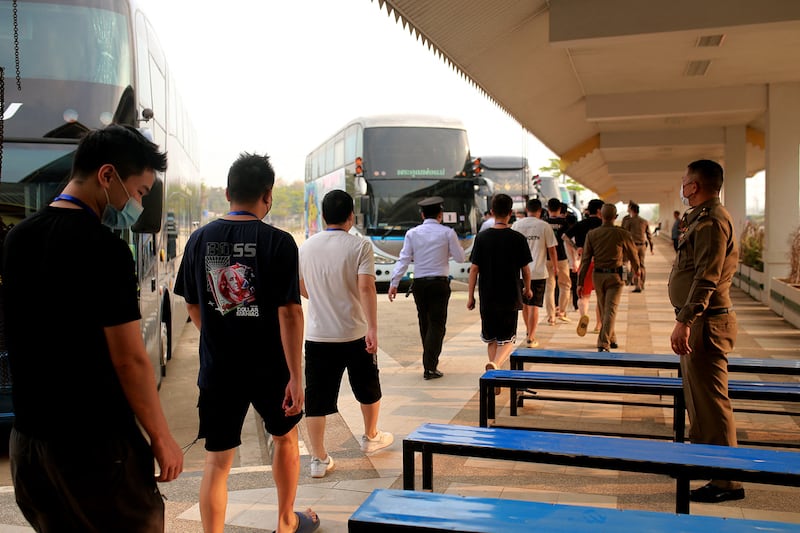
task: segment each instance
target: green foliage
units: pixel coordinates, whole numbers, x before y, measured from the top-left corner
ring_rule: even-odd
[[[742,233],[740,241],[740,259],[742,263],[761,272],[764,270],[763,255],[765,234],[763,225],[759,225],[749,220],[748,220]]]
[[[556,158],[549,158],[549,165],[538,168],[540,172],[547,176],[551,176],[556,178],[560,178],[563,173],[561,169],[560,163],[560,159]]]
[[[577,182],[573,179],[563,174],[561,167],[561,160],[557,158],[549,158],[549,164],[546,166],[540,167],[539,170],[543,175],[550,176],[561,179],[564,176],[567,190],[572,191],[582,191],[586,190],[584,186]]]
[[[304,207],[304,182],[296,181],[288,184],[278,179],[273,189],[273,204],[270,215],[276,218],[290,218],[296,216],[302,216]]]

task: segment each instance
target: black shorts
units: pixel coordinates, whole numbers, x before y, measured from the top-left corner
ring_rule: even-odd
[[[522,298],[523,304],[530,306],[543,307],[547,279],[530,280],[530,287],[533,294],[532,295],[531,299]]]
[[[340,386],[345,369],[347,370],[351,389],[357,401],[362,404],[369,405],[378,401],[382,398],[377,360],[377,355],[367,353],[365,339],[362,338],[351,342],[334,343],[305,341],[306,412],[307,416],[324,416],[338,412],[338,399]]]
[[[74,435],[65,443],[58,444],[29,437],[13,429],[11,433],[9,451],[11,471],[17,504],[25,517],[38,532],[51,533],[68,531],[142,533],[164,533],[164,502],[155,480],[154,458],[150,446],[135,426],[128,436],[91,437],[83,435]]]
[[[481,338],[485,343],[495,342],[500,345],[511,342],[515,342],[518,318],[518,310],[514,309],[499,311],[495,309],[489,310],[481,309]]]
[[[248,385],[241,383],[227,387],[200,389],[198,405],[199,415],[199,427],[198,438],[205,438],[205,450],[216,452],[223,451],[238,447],[241,443],[241,433],[247,412],[251,404],[263,420],[266,431],[275,436],[282,436],[289,432],[302,419],[302,413],[294,416],[286,416],[282,405],[285,394],[286,384],[284,380],[272,380],[265,379],[255,385]]]

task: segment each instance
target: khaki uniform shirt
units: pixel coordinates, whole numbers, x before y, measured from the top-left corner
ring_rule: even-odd
[[[585,243],[581,263],[581,269],[579,274],[578,285],[582,287],[591,261],[593,257],[595,272],[599,269],[610,269],[621,268],[623,261],[627,259],[631,262],[633,272],[638,274],[639,268],[638,252],[630,232],[620,227],[604,223],[603,225],[590,231],[587,235]]]
[[[638,245],[648,244],[652,249],[652,238],[648,221],[637,215],[632,215],[634,216],[626,217],[622,222],[622,228],[627,230],[632,234],[635,244]]]
[[[717,197],[694,207],[685,214],[682,221],[682,227],[686,229],[679,237],[677,253],[669,278],[669,296],[671,304],[678,310],[676,320],[689,325],[707,309],[728,308],[732,306],[730,295],[730,287],[738,262],[738,252],[732,219]]]

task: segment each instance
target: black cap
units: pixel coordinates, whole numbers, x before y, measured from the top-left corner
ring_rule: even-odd
[[[423,207],[437,205],[444,203],[444,199],[439,196],[435,196],[426,198],[418,202],[418,206]]]

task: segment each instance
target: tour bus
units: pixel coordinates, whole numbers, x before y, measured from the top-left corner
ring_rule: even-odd
[[[526,157],[518,156],[479,156],[480,176],[493,184],[493,193],[504,193],[511,197],[514,203],[514,210],[525,209],[525,202],[535,193]],[[490,198],[488,202],[490,207]]]
[[[425,197],[439,196],[444,199],[443,223],[454,229],[464,250],[470,252],[481,219],[476,202],[477,181],[473,173],[466,130],[460,121],[441,117],[414,115],[385,115],[359,118],[351,121],[311,152],[306,158],[305,179],[305,228],[307,237],[324,229],[321,208],[322,197],[332,189],[342,189],[354,196],[356,220],[353,232],[371,241],[375,257],[376,283],[381,287],[387,285],[401,250],[406,231],[422,222],[418,202]],[[450,273],[454,279],[468,280],[469,263],[456,263],[451,260]],[[413,262],[406,276],[413,277]]]
[[[133,0],[53,0],[16,2],[0,0],[0,64],[5,70],[5,106],[3,110],[0,191],[0,242],[11,226],[50,203],[66,184],[77,143],[86,132],[114,123],[137,126],[168,154],[168,171],[158,174],[156,184],[144,200],[145,211],[133,229],[119,231],[119,237],[128,243],[133,254],[138,275],[143,337],[160,386],[175,339],[188,319],[185,304],[172,293],[177,266],[190,233],[201,221],[201,189],[196,155],[196,137],[189,116],[179,96],[163,52],[151,26]],[[2,321],[0,316],[0,388],[7,396],[10,386]],[[19,53],[21,91],[17,89],[15,77],[15,50]],[[18,32],[11,25],[15,8]]]

